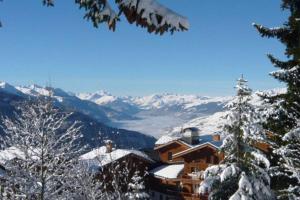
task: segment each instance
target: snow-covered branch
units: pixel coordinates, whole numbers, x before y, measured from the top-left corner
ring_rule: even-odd
[[[47,98],[39,98],[41,99],[20,104],[18,112],[13,119],[6,118],[3,120],[5,135],[3,139],[7,148],[14,148],[22,155],[15,159],[7,160],[4,165],[7,175],[5,181],[6,192],[8,196],[16,198],[21,195],[28,199],[53,199],[62,198],[61,196],[68,185],[66,184],[71,177],[68,172],[77,163],[77,158],[81,153],[83,149],[79,141],[82,136],[80,132],[80,126],[78,122],[67,126],[66,120],[70,117],[71,113],[64,113],[53,106],[51,100]]]

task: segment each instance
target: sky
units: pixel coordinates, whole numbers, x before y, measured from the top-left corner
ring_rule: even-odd
[[[280,58],[284,58],[284,46],[275,39],[262,39],[251,24],[255,22],[271,27],[281,25],[286,19],[288,14],[280,9],[280,0],[253,0],[249,1],[233,0],[160,0],[159,2],[188,18],[190,22],[190,31],[160,36],[150,34],[144,29],[128,24],[124,16],[118,24],[116,32],[108,31],[106,24],[101,25],[98,29],[94,28],[91,23],[83,19],[84,12],[78,9],[73,0],[56,0],[54,9],[42,6],[42,1],[32,0],[6,0],[0,3],[0,16],[3,26],[0,30],[0,79],[14,85],[26,85],[33,84],[46,85],[49,81],[53,87],[58,87],[67,91],[78,92],[94,92],[98,90],[106,90],[115,95],[148,95],[154,93],[198,94],[212,96],[219,96],[230,95],[234,93],[235,80],[242,74],[249,80],[249,85],[255,90],[260,90],[284,87],[267,74],[275,69],[266,57],[266,53],[271,53]]]

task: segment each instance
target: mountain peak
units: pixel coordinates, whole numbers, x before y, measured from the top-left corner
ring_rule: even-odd
[[[0,90],[8,93],[16,95],[20,95],[21,93],[13,86],[5,82],[1,81],[0,82]]]

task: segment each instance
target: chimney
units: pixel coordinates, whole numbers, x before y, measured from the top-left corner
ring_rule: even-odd
[[[211,136],[213,137],[213,141],[216,141],[217,142],[221,140],[220,135],[218,134]]]
[[[111,140],[106,140],[105,143],[106,149],[106,153],[111,153],[113,149],[113,144]]]

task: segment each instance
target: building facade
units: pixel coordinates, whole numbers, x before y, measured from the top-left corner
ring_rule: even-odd
[[[158,154],[160,159],[161,165],[155,168],[150,171],[150,195],[152,200],[178,200],[182,199],[187,200],[205,200],[208,198],[208,194],[200,194],[199,190],[200,184],[202,181],[202,175],[206,168],[212,165],[218,164],[224,157],[222,153],[220,153],[219,149],[222,143],[220,136],[216,134],[214,135],[199,135],[197,128],[188,128],[181,131],[182,136],[173,140],[160,143],[156,145],[154,149]]]

